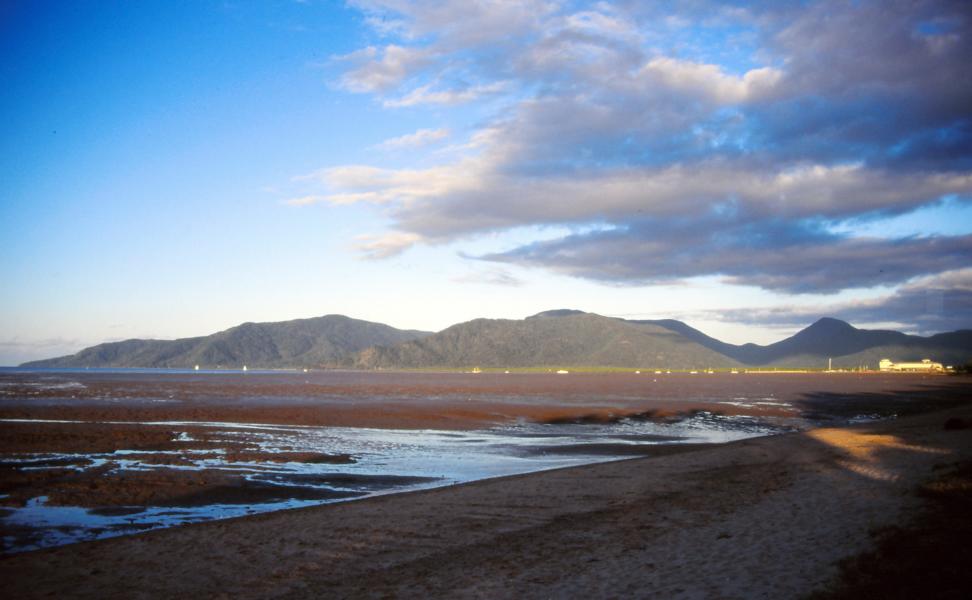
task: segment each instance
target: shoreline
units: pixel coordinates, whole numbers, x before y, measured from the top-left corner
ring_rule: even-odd
[[[58,419],[84,421],[198,421],[385,428],[392,429],[447,429],[466,430],[523,420],[537,422],[563,422],[578,418],[594,422],[633,416],[661,418],[700,409],[719,414],[776,417],[821,413],[842,416],[877,413],[885,416],[907,406],[914,397],[920,404],[953,397],[969,381],[965,378],[914,374],[784,374],[747,378],[725,373],[653,375],[580,373],[570,376],[551,374],[517,374],[511,375],[342,372],[303,374],[226,373],[217,378],[173,373],[161,377],[132,373],[73,372],[56,381],[42,377],[0,378],[0,419]]]
[[[366,368],[340,367],[329,368],[313,367],[225,367],[209,367],[197,369],[190,367],[35,367],[15,365],[0,367],[0,373],[103,374],[237,375],[284,374],[298,375],[334,373],[366,374],[428,374],[529,375],[568,374],[593,375],[704,375],[708,374],[761,375],[769,374],[888,375],[960,376],[964,373],[953,371],[904,371],[851,367],[832,368],[799,366],[770,366],[748,365],[712,368],[704,367],[671,368],[580,365],[489,367],[466,366],[462,367]]]
[[[0,572],[18,597],[39,597],[49,593],[79,597],[169,596],[191,594],[249,597],[372,596],[514,596],[659,594],[668,597],[791,597],[809,592],[836,577],[836,561],[869,548],[871,528],[896,524],[918,505],[910,490],[950,465],[972,458],[972,431],[945,431],[941,425],[950,415],[972,420],[972,407],[967,403],[944,411],[844,428],[822,428],[652,456],[555,469],[338,503],[198,524],[8,556],[0,560]]]
[[[0,521],[4,555],[35,547],[336,500],[408,486],[414,481],[437,480],[445,484],[637,455],[660,455],[658,442],[720,442],[739,436],[866,421],[953,406],[967,398],[965,381],[916,376],[833,378],[812,375],[745,379],[726,374],[649,379],[642,376],[452,376],[335,374],[319,377],[248,375],[220,377],[129,375],[77,375],[6,378],[0,388]]]

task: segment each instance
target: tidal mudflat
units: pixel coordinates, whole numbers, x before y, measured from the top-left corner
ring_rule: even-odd
[[[0,373],[0,517],[4,554],[200,521],[240,516],[625,458],[658,455],[713,444],[817,427],[881,419],[948,406],[962,400],[965,387],[952,378],[869,374],[512,374],[301,372],[232,373],[4,371]]]

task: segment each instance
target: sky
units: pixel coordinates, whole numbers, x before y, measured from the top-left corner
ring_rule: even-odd
[[[272,321],[335,314],[432,332],[472,318],[522,318],[540,311],[565,307],[625,318],[677,318],[725,341],[770,343],[828,315],[862,327],[891,328],[924,335],[972,326],[972,10],[962,1],[859,1],[685,2],[519,0],[85,1],[7,0],[0,13],[0,365],[67,354],[92,344],[136,337],[168,339],[212,333],[246,321]]]

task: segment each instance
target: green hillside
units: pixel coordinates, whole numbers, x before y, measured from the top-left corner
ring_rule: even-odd
[[[927,358],[947,364],[962,365],[972,360],[972,329],[922,337],[891,331],[859,329],[837,319],[823,318],[789,338],[767,345],[723,343],[677,320],[631,321],[564,309],[543,312],[522,320],[479,319],[461,323],[434,334],[418,331],[403,331],[384,325],[336,315],[274,323],[246,323],[208,336],[170,340],[129,340],[96,345],[69,356],[27,363],[25,367],[122,367],[145,368],[242,368],[342,367],[367,369],[605,367],[644,369],[695,369],[758,366],[812,368],[826,368],[830,359],[834,368],[876,367],[879,360],[886,357],[898,362]]]
[[[270,323],[246,323],[208,336],[171,340],[130,340],[102,344],[85,349],[74,355],[26,363],[24,367],[60,368],[91,367],[188,368],[199,365],[203,368],[238,368],[244,365],[253,368],[351,366],[358,352],[371,346],[403,342],[425,336],[427,332],[399,330],[386,325],[359,320],[339,315]]]
[[[549,318],[530,318],[522,320],[501,320],[479,319],[455,325],[436,334],[394,346],[385,346],[368,349],[360,355],[356,366],[364,368],[422,368],[445,367],[452,368],[479,367],[484,368],[562,366],[607,366],[641,368],[716,368],[738,366],[738,362],[703,346],[663,327],[633,323],[592,314],[571,314]]]

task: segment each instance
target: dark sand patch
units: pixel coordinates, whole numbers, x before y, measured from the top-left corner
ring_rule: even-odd
[[[112,471],[108,467],[100,472],[93,472],[44,481],[42,486],[24,486],[13,490],[3,501],[7,506],[23,506],[32,499],[41,496],[47,496],[46,504],[52,506],[74,506],[109,510],[120,507],[145,506],[197,507],[213,504],[252,504],[292,499],[301,500],[329,500],[364,495],[360,493],[304,487],[299,477],[281,476],[273,480],[248,479],[239,473],[220,469],[188,470],[156,469],[148,471]]]
[[[117,506],[111,507],[101,507],[90,509],[88,512],[95,515],[104,516],[124,516],[138,514],[145,511],[145,507]]]
[[[150,465],[173,465],[178,466],[193,465],[203,461],[218,460],[229,463],[259,463],[280,464],[287,463],[344,465],[356,463],[355,458],[348,454],[329,454],[317,452],[290,452],[247,450],[242,451],[230,449],[221,453],[204,453],[197,452],[180,454],[161,453],[157,454],[125,453],[124,459]]]
[[[65,457],[51,458],[25,457],[16,455],[9,458],[5,456],[0,466],[17,470],[32,469],[47,469],[65,467],[83,468],[93,464],[93,460],[82,457]]]
[[[0,498],[0,506],[24,506],[29,499],[38,496],[44,495],[43,490],[47,490],[58,482],[77,474],[77,470],[61,468],[57,469],[23,470],[7,465],[1,465],[0,470],[0,491],[5,497]]]
[[[249,452],[228,452],[223,456],[224,460],[231,462],[301,463],[308,464],[332,464],[339,465],[356,463],[355,459],[349,454],[328,454],[316,452],[263,452],[251,451]]]
[[[0,453],[109,453],[119,450],[162,450],[177,447],[173,440],[179,433],[170,429],[159,427],[148,427],[132,425],[118,425],[99,423],[88,423],[83,427],[69,426],[73,424],[55,423],[8,422],[0,424],[3,434],[0,438]]]
[[[339,473],[319,475],[315,474],[282,474],[274,473],[253,476],[253,480],[269,482],[280,485],[292,484],[297,485],[308,485],[334,487],[351,487],[371,491],[377,491],[411,485],[429,483],[439,480],[439,478],[414,476],[382,475],[375,475],[344,473]]]
[[[152,503],[153,506],[181,507],[195,507],[219,504],[227,505],[272,503],[290,500],[334,500],[361,497],[365,492],[313,488],[295,485],[276,484],[257,480],[235,479],[221,485],[211,485],[198,491],[189,491],[183,495],[168,497]]]
[[[875,549],[844,560],[840,564],[839,578],[824,590],[808,596],[807,600],[847,600],[863,598],[901,599],[926,598],[963,600],[972,597],[972,579],[969,574],[969,567],[972,563],[972,518],[968,515],[972,502],[972,462],[966,461],[956,466],[944,467],[945,473],[919,487],[918,494],[924,501],[923,507],[903,523],[874,531]]]
[[[687,443],[658,445],[618,443],[580,443],[576,444],[569,444],[531,447],[527,450],[527,454],[534,455],[576,455],[599,456],[657,456],[699,449],[712,446],[712,444],[697,444]]]
[[[612,439],[629,441],[634,442],[675,442],[685,440],[686,437],[655,434],[612,434],[609,435]],[[511,434],[517,438],[526,439],[552,439],[561,438],[571,435],[563,431],[537,432],[523,432],[517,431]]]

